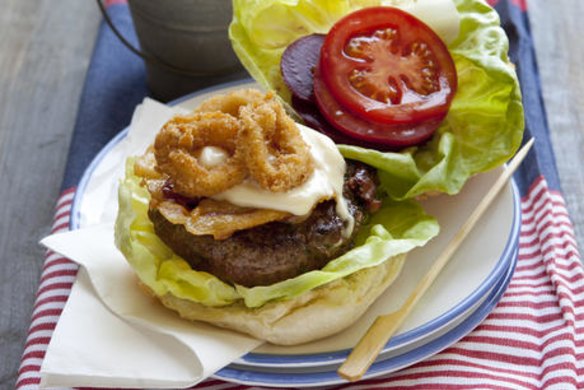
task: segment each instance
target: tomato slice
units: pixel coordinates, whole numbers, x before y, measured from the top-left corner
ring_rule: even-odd
[[[325,84],[321,75],[321,71],[318,65],[314,73],[314,91],[317,105],[320,112],[333,127],[346,135],[373,145],[377,144],[386,146],[381,149],[398,149],[422,143],[430,138],[438,127],[443,119],[445,114],[432,119],[416,123],[402,124],[395,124],[391,125],[364,120],[352,114],[342,107],[332,95]],[[351,144],[355,144],[355,142],[345,142]]]
[[[374,7],[363,9],[350,14],[336,23],[327,35],[321,50],[320,65],[322,76],[327,88],[340,105],[362,119],[389,124],[410,124],[445,116],[457,88],[457,77],[454,63],[443,41],[425,24],[410,14],[393,7]]]

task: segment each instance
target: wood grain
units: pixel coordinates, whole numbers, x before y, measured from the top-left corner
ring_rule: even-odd
[[[571,218],[574,224],[577,241],[581,247],[584,243],[584,62],[584,24],[582,20],[584,13],[584,0],[532,0],[528,2],[531,26],[536,49],[545,105],[547,110],[550,132],[563,192]]]
[[[37,241],[49,231],[56,199],[59,191],[71,133],[75,118],[77,105],[95,38],[99,17],[95,4],[87,1],[3,0],[0,15],[0,197],[3,204],[0,208],[0,317],[0,389],[14,388],[19,364],[43,261],[43,251]]]

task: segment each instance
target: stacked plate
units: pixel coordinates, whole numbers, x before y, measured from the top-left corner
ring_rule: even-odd
[[[517,257],[520,222],[520,199],[515,185],[511,182],[493,204],[478,226],[471,233],[405,322],[400,332],[385,347],[364,378],[369,378],[390,373],[424,359],[448,347],[474,329],[490,312],[501,298],[512,276]],[[427,212],[437,218],[441,227],[440,235],[427,245],[410,253],[400,276],[355,325],[341,333],[323,340],[294,347],[263,346],[216,373],[217,378],[237,383],[278,387],[300,387],[319,386],[344,383],[335,372],[362,335],[378,315],[388,313],[398,309],[487,191],[501,171],[495,171],[473,177],[458,195],[430,197],[422,203]],[[71,225],[73,229],[112,219],[117,211],[115,206],[105,204],[102,199],[111,199],[126,159],[122,145],[127,133],[126,129],[106,146],[87,169],[78,187],[72,210]],[[179,100],[172,104],[191,109],[210,95],[249,85],[237,83],[217,87]]]
[[[516,250],[509,255],[510,262],[502,277],[491,290],[466,312],[440,327],[435,328],[428,323],[408,332],[402,333],[391,340],[363,378],[371,378],[393,372],[422,360],[448,347],[463,337],[473,329],[487,316],[497,303],[504,292],[512,276],[516,257]],[[339,384],[345,381],[337,375],[336,371],[349,353],[350,349],[341,349],[333,351],[324,351],[320,353],[293,354],[252,352],[245,356],[237,362],[219,371],[215,376],[223,380],[250,385],[259,385],[277,387],[306,387]]]

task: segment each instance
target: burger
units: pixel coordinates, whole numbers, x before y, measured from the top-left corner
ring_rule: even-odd
[[[186,319],[206,322],[245,333],[272,343],[286,345],[302,343],[332,335],[351,325],[398,276],[408,251],[427,242],[438,232],[437,223],[413,202],[400,203],[389,200],[380,186],[377,171],[364,163],[344,159],[334,142],[320,133],[294,122],[274,96],[250,88],[212,97],[190,114],[174,117],[164,125],[143,155],[128,159],[126,176],[119,187],[119,211],[116,223],[116,243],[138,275],[141,286],[165,305]]]
[[[240,331],[275,344],[299,344],[331,335],[351,325],[397,277],[409,251],[426,243],[439,232],[437,224],[418,204],[419,197],[437,193],[456,194],[470,177],[500,165],[513,155],[521,143],[524,123],[520,89],[514,69],[507,56],[508,43],[495,11],[482,0],[447,0],[391,1],[403,9],[381,6],[382,1],[251,1],[233,1],[234,16],[229,32],[233,48],[250,75],[270,94],[247,89],[211,98],[188,115],[175,117],[163,126],[144,155],[130,158],[119,191],[119,212],[116,224],[116,243],[137,274],[144,289],[182,317]]]

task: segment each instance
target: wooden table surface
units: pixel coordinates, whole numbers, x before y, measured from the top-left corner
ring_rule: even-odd
[[[0,209],[0,339],[0,389],[10,389],[14,387],[43,261],[43,250],[36,242],[49,232],[55,201],[58,195],[77,106],[100,19],[95,1],[4,0],[0,20],[0,197],[5,204]],[[584,0],[530,0],[529,5],[531,24],[537,51],[545,103],[562,186],[579,243],[584,243],[584,172],[581,166],[584,149],[584,72],[582,64],[584,57],[584,23],[580,20],[584,12]]]

